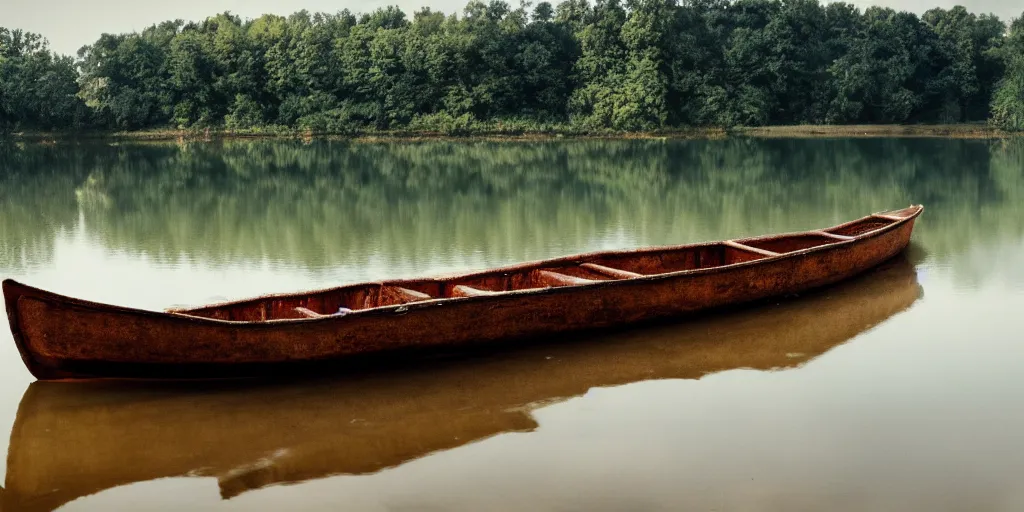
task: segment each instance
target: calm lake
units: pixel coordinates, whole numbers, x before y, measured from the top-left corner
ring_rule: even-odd
[[[907,253],[859,279],[798,297],[667,325],[420,365],[406,370],[262,384],[156,385],[35,383],[19,358],[4,317],[0,334],[0,440],[1,510],[524,510],[553,511],[650,510],[725,511],[1018,511],[1024,505],[1024,142],[909,139],[729,140],[388,143],[247,141],[207,143],[0,145],[0,274],[57,292],[108,303],[156,309],[390,277],[413,277],[602,249],[683,243],[825,227],[881,210],[925,204]]]

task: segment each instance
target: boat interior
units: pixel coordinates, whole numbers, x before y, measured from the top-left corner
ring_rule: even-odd
[[[263,297],[191,309],[172,310],[176,313],[221,320],[244,322],[262,322],[270,320],[311,319],[345,315],[355,311],[449,298],[486,296],[510,292],[583,285],[612,280],[624,280],[677,272],[711,268],[764,259],[816,247],[847,242],[885,228],[916,213],[916,208],[912,207],[887,214],[877,214],[824,230],[732,240],[697,245],[647,249],[639,251],[598,253],[472,273],[455,277],[363,283],[309,293]]]

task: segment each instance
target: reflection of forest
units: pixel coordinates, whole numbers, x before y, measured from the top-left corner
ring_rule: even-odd
[[[447,142],[372,144],[247,141],[201,144],[0,146],[0,266],[17,267],[49,260],[57,232],[84,222],[86,234],[108,248],[190,258],[206,264],[260,260],[287,261],[312,268],[359,263],[372,256],[390,262],[452,261],[472,252],[492,263],[557,255],[591,247],[599,237],[623,236],[618,245],[675,243],[825,226],[878,210],[923,203],[928,209],[914,236],[942,261],[965,253],[973,245],[995,245],[1024,237],[1024,147],[1023,143],[932,139],[728,140],[706,141],[577,141],[538,143],[455,143]]]

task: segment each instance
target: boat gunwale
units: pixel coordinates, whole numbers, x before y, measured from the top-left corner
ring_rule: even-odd
[[[547,294],[568,293],[605,286],[625,286],[684,277],[714,274],[761,264],[766,264],[819,252],[834,250],[881,236],[917,218],[924,210],[923,205],[912,205],[906,208],[873,213],[844,223],[820,229],[770,234],[729,240],[739,243],[762,241],[797,236],[813,236],[828,237],[819,232],[841,229],[893,212],[904,212],[913,209],[912,213],[898,220],[889,219],[889,224],[860,234],[847,240],[836,240],[815,246],[743,262],[620,279],[599,280],[589,283],[565,286],[531,288],[501,291],[479,296],[447,297],[356,310],[344,315],[326,315],[316,318],[294,318],[253,321],[225,320],[189,314],[185,311],[213,309],[261,301],[327,293],[363,286],[392,286],[429,281],[444,283],[496,273],[511,272],[533,269],[548,264],[571,263],[580,260],[602,256],[662,252],[719,245],[727,240],[720,240],[678,245],[646,247],[638,250],[597,251],[519,263],[507,266],[439,276],[361,282],[321,289],[287,293],[270,294],[187,308],[170,309],[163,311],[148,310],[91,301],[59,294],[6,279],[3,284],[5,294],[11,285],[33,292],[19,294],[14,302],[7,298],[9,320],[17,343],[21,345],[19,324],[16,314],[17,304],[11,304],[23,298],[67,305],[88,310],[99,310],[145,317],[169,318],[193,323],[250,329],[275,328],[291,325],[308,325],[319,323],[348,321],[355,317],[370,317],[400,314],[451,303],[480,302]]]

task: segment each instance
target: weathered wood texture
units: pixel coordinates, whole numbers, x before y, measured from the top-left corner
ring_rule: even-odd
[[[13,334],[27,367],[39,379],[155,376],[181,378],[216,375],[217,368],[330,360],[397,349],[462,346],[467,344],[550,335],[584,329],[603,328],[683,315],[703,310],[805,291],[846,279],[886,261],[907,247],[920,206],[879,214],[824,230],[835,237],[815,231],[692,245],[579,255],[442,278],[362,283],[322,291],[264,297],[186,310],[154,312],[82,301],[7,281],[2,284]]]

